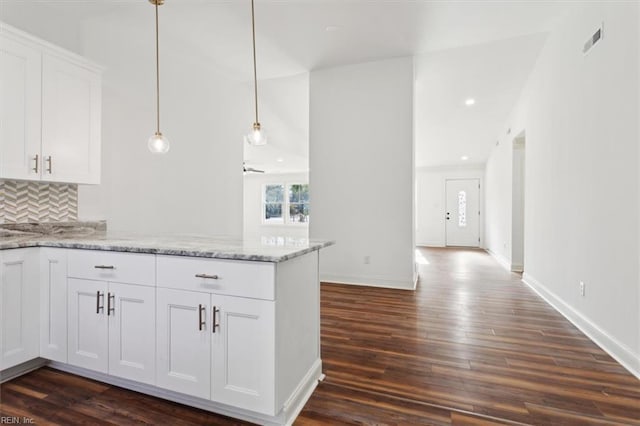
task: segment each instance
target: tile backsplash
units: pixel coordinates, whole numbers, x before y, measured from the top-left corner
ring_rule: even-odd
[[[35,222],[57,222],[76,221],[78,213],[78,186],[74,184],[65,184],[7,180],[0,180],[0,224]]]

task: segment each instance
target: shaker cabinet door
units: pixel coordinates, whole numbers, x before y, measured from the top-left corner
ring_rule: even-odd
[[[39,349],[39,285],[38,274],[39,268],[38,249],[30,249],[8,250],[0,252],[0,316],[1,320],[0,329],[0,371],[38,357]]]
[[[212,302],[217,311],[215,317],[215,333],[212,333],[212,400],[226,404],[270,415],[275,415],[275,323],[275,302],[237,297],[212,295]]]
[[[67,304],[68,300],[67,293],[67,249],[41,248],[40,253],[40,356],[47,359],[67,363]]]
[[[159,288],[157,288],[157,310],[156,314],[157,328],[157,386],[206,399],[210,398],[211,359],[210,354],[211,348],[210,294]]]
[[[96,184],[100,182],[101,75],[69,61],[46,54],[43,56],[42,75],[42,180],[61,182]]]
[[[40,180],[41,115],[41,60],[42,56],[39,50],[0,34],[0,178],[13,179],[23,179]]]
[[[106,301],[107,303],[107,284],[104,282],[69,278],[68,283],[68,363],[74,365],[104,373],[108,372],[108,326]]]
[[[109,325],[109,374],[149,384],[155,384],[155,287],[110,283],[107,295],[107,306]]]

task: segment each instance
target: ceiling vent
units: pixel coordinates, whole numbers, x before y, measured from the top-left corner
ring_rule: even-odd
[[[583,49],[583,53],[585,54],[587,53],[602,39],[603,35],[603,23],[585,43]]]

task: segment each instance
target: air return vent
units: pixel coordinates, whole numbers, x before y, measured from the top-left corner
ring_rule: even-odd
[[[587,53],[602,39],[603,35],[603,25],[601,25],[594,33],[585,43],[583,49],[583,53],[585,54]]]

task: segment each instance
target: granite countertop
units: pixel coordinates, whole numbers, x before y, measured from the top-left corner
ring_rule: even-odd
[[[31,247],[51,247],[171,255],[255,261],[280,262],[332,245],[330,241],[311,241],[305,238],[283,237],[263,237],[251,239],[235,239],[189,235],[155,236],[107,232],[103,222],[77,222],[72,225],[48,224],[0,225],[0,250]]]

